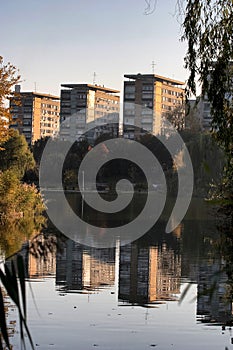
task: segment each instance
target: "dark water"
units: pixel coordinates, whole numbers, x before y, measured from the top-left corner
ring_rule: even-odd
[[[27,285],[29,326],[37,349],[151,349],[228,349],[233,348],[230,323],[232,319],[232,299],[229,292],[230,288],[228,259],[221,250],[222,236],[217,232],[215,219],[210,213],[210,207],[200,200],[193,200],[186,216],[174,232],[167,234],[165,230],[167,213],[163,213],[161,218],[147,234],[135,241],[122,247],[118,240],[115,248],[98,249],[85,246],[59,234],[54,229],[29,241],[24,242],[21,253],[24,257],[28,281]],[[17,312],[6,296],[8,312],[8,321],[13,349],[20,349]],[[76,194],[70,196],[69,200],[74,203],[78,202]],[[33,291],[34,298],[30,290],[29,283]],[[186,296],[182,297],[186,289]]]

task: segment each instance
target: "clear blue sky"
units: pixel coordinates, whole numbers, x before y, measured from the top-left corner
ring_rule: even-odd
[[[187,45],[180,42],[181,30],[175,15],[176,0],[158,0],[154,13],[148,16],[144,15],[146,4],[145,0],[9,0],[1,4],[0,20],[3,33],[1,39],[1,54],[6,61],[10,61],[18,67],[22,77],[25,81],[22,85],[23,90],[34,90],[34,82],[36,82],[37,91],[50,93],[59,94],[61,83],[72,82],[82,82],[93,83],[93,73],[96,72],[96,83],[121,90],[124,73],[152,73],[151,62],[156,61],[155,73],[182,80],[186,79],[187,74],[183,67],[184,63],[183,59]]]

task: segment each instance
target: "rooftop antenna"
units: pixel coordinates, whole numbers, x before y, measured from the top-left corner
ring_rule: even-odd
[[[97,84],[96,83],[96,77],[97,75],[95,71],[93,74],[93,85]]]
[[[155,68],[156,64],[154,60],[153,60],[151,65],[152,69],[152,73],[154,74],[155,72]]]

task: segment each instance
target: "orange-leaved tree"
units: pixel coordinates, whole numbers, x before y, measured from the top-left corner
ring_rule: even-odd
[[[1,148],[1,143],[7,140],[9,135],[8,131],[11,118],[10,111],[8,106],[7,103],[10,97],[13,95],[12,88],[20,80],[20,76],[16,67],[9,62],[5,63],[4,64],[4,60],[2,56],[0,56],[0,146]]]

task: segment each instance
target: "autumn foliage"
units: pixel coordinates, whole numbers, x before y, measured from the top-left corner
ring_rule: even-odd
[[[9,99],[13,94],[12,90],[13,86],[19,82],[20,76],[18,72],[16,67],[10,63],[4,63],[3,57],[1,55],[0,58],[0,144],[6,140],[7,140],[9,135],[8,130],[9,125],[11,120],[10,111],[8,105],[8,101]]]

